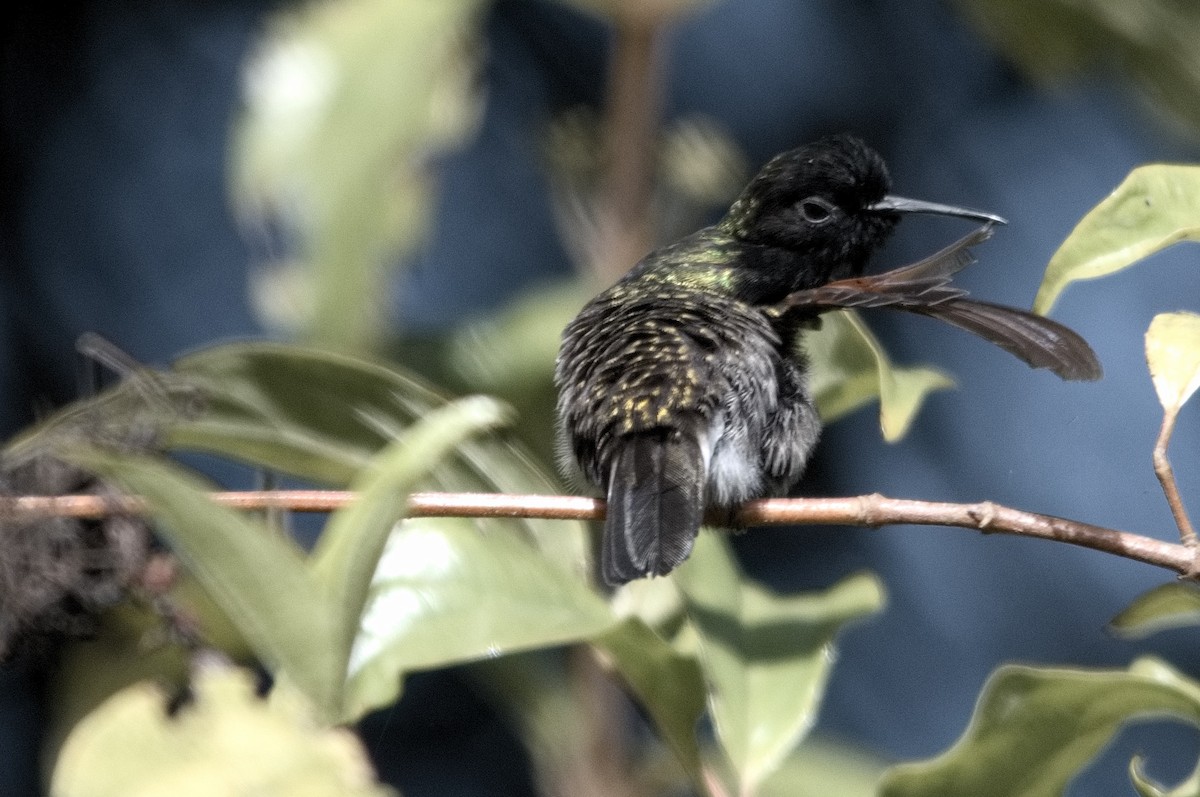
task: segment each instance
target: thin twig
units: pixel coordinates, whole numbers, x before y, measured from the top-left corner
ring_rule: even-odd
[[[842,498],[765,499],[747,502],[733,517],[737,526],[812,525],[836,525],[874,527],[886,525],[936,525],[1054,540],[1106,552],[1194,577],[1192,551],[1188,546],[1072,520],[1018,510],[988,502],[960,504],[889,498],[877,494]],[[413,493],[408,500],[408,517],[494,517],[549,519],[598,520],[604,517],[604,502],[598,499],[574,496],[473,493]],[[0,518],[48,516],[96,517],[119,513],[144,513],[146,504],[138,498],[86,495],[28,496],[0,499]],[[284,490],[214,493],[214,502],[242,510],[277,508],[308,512],[330,512],[347,505],[356,495],[348,491]],[[719,526],[723,519],[715,515],[710,521]]]
[[[1169,442],[1172,435],[1177,415],[1177,408],[1167,408],[1164,413],[1162,425],[1153,452],[1154,471],[1159,480],[1168,504],[1171,510],[1179,530],[1182,543],[1195,553],[1197,552],[1197,536],[1182,501],[1167,453]]]

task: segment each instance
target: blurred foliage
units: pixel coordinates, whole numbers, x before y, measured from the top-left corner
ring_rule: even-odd
[[[1200,50],[1194,45],[1200,38],[1200,5],[1188,0],[988,0],[956,0],[972,21],[1033,78],[1051,82],[1075,76],[1090,68],[1101,67],[1129,77],[1144,96],[1151,110],[1177,123],[1193,137],[1200,137]]]
[[[589,586],[590,562],[581,524],[564,521],[413,519],[394,527],[414,486],[449,483],[493,491],[547,483],[517,448],[496,438],[466,439],[503,417],[495,402],[480,397],[447,403],[411,377],[372,361],[280,344],[228,344],[188,355],[169,371],[142,377],[187,391],[196,411],[158,418],[160,446],[213,452],[249,464],[286,468],[292,474],[351,486],[358,499],[332,515],[316,548],[308,554],[260,521],[208,501],[205,482],[182,466],[143,451],[108,447],[82,436],[62,436],[65,420],[80,416],[81,407],[69,407],[21,441],[77,463],[146,500],[161,533],[220,610],[212,637],[200,602],[178,593],[173,596],[207,644],[226,638],[225,616],[275,677],[278,700],[301,700],[321,722],[349,721],[398,698],[404,673],[589,640],[644,707],[692,784],[704,783],[697,725],[707,705],[741,781],[757,784],[781,765],[812,724],[830,670],[832,637],[845,623],[878,607],[879,591],[872,580],[852,579],[826,593],[795,598],[776,596],[742,577],[723,538],[706,534],[677,577],[654,582],[675,596],[664,601],[637,584],[608,597]],[[139,623],[115,635],[113,647],[72,654],[76,671],[116,672],[107,651],[131,655],[130,641],[149,631]],[[82,406],[133,407],[139,386],[127,380]],[[515,692],[516,710],[547,702],[552,679]],[[94,691],[77,698],[94,704],[105,696]],[[158,665],[178,674],[177,658]],[[740,709],[738,695],[756,698]],[[105,680],[113,690],[126,681]]]
[[[148,682],[132,686],[114,695],[72,730],[55,767],[50,790],[57,797],[123,797],[158,794],[204,797],[235,797],[252,794],[261,797],[382,797],[395,792],[376,783],[367,755],[356,737],[345,729],[331,729],[316,721],[303,703],[278,701],[268,704],[255,695],[255,678],[248,672],[215,663],[201,667],[191,680],[190,694],[173,713],[168,714],[169,696]]]
[[[429,225],[433,176],[429,163],[435,155],[458,144],[474,128],[480,101],[473,86],[479,42],[474,41],[483,0],[429,3],[422,0],[348,0],[301,4],[276,16],[245,73],[245,108],[234,135],[231,177],[235,204],[247,224],[283,250],[268,253],[277,261],[263,264],[254,296],[265,321],[326,345],[355,349],[378,345],[386,330],[387,279],[392,261],[415,250]]]

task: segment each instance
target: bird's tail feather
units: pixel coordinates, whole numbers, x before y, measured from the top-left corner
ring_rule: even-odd
[[[601,570],[604,581],[612,587],[648,575],[665,575],[685,560],[690,553],[703,518],[705,477],[703,459],[698,440],[692,436],[665,430],[628,436],[622,439],[613,460],[607,499],[607,512],[601,552]]]

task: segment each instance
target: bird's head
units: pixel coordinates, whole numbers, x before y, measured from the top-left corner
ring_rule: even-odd
[[[791,274],[792,289],[817,286],[831,280],[860,275],[871,253],[889,237],[903,212],[920,212],[962,216],[982,221],[1003,223],[1003,219],[987,213],[890,196],[891,181],[885,163],[877,153],[856,137],[837,134],[775,156],[752,179],[720,224],[725,230],[746,243],[791,252],[804,258],[804,274]]]

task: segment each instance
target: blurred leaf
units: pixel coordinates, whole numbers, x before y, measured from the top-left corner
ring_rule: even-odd
[[[880,402],[880,421],[884,438],[890,442],[898,441],[905,435],[923,400],[930,392],[953,387],[953,380],[937,369],[926,367],[902,368],[891,363],[881,345],[856,313],[848,310],[824,314],[820,329],[806,333],[804,347],[811,361],[810,389],[824,423],[829,423],[878,398]]]
[[[1139,596],[1110,622],[1110,628],[1122,638],[1139,639],[1166,629],[1200,625],[1200,588],[1193,583],[1180,581],[1161,585]]]
[[[457,145],[473,128],[480,104],[474,85],[478,50],[471,47],[483,0],[431,3],[420,0],[347,0],[291,6],[275,18],[245,73],[245,111],[234,136],[232,179],[240,214],[265,227],[281,228],[295,246],[295,261],[275,265],[282,270],[277,280],[260,281],[261,291],[287,293],[271,301],[276,316],[291,304],[293,326],[303,327],[312,339],[341,347],[371,346],[383,331],[386,265],[413,251],[423,234],[433,205],[428,165],[432,155]],[[289,268],[307,275],[308,296],[298,280]]]
[[[255,696],[253,677],[241,670],[203,668],[192,681],[193,698],[171,716],[167,712],[167,696],[149,682],[133,686],[118,693],[78,724],[66,742],[52,775],[51,792],[57,797],[121,797],[157,794],[214,797],[254,794],[263,797],[342,797],[392,794],[391,790],[377,785],[364,750],[350,731],[322,729],[300,706],[279,712]]]
[[[809,739],[783,762],[779,769],[765,781],[757,793],[758,797],[875,797],[879,779],[885,768],[885,763],[861,750],[848,747],[817,736]]]
[[[1188,126],[1194,136],[1200,134],[1200,54],[1192,44],[1200,37],[1200,8],[1194,3],[1175,0],[1143,0],[1134,4],[1117,0],[1010,0],[1000,3],[983,0],[959,0],[961,4],[988,35],[1007,51],[1026,71],[1045,80],[1060,80],[1094,66],[1105,75],[1114,68],[1121,68],[1143,92],[1154,110]]]
[[[1172,716],[1200,726],[1200,686],[1158,660],[1144,657],[1125,670],[1075,670],[1006,665],[998,669],[986,683],[974,715],[965,733],[949,750],[931,760],[894,766],[884,777],[879,797],[1011,797],[1014,793],[1029,797],[1059,797],[1078,772],[1100,751],[1126,722],[1153,717]]]
[[[553,383],[554,368],[563,329],[589,298],[584,285],[574,281],[528,292],[497,312],[482,319],[464,324],[452,333],[446,356],[455,379],[462,385],[503,398],[521,410],[518,428],[522,439],[528,441],[545,462],[552,462],[556,453],[554,420],[556,394]]]
[[[1130,763],[1130,777],[1136,790],[1141,797],[1200,797],[1200,769],[1196,769],[1187,779],[1171,789],[1167,789],[1148,778],[1142,770],[1142,756],[1135,756]]]
[[[1156,314],[1146,333],[1145,344],[1147,362],[1160,402],[1168,413],[1177,412],[1200,386],[1200,315],[1188,312]]]
[[[92,397],[77,400],[61,408],[40,422],[21,431],[5,444],[2,452],[6,469],[11,469],[52,452],[58,445],[77,445],[84,442],[121,448],[144,448],[156,442],[163,430],[194,415],[199,408],[199,391],[188,380],[172,373],[143,369],[130,374],[119,383]]]
[[[686,598],[689,620],[698,635],[702,665],[710,687],[710,709],[719,740],[737,774],[740,794],[751,794],[773,772],[812,726],[833,663],[832,640],[845,623],[877,611],[885,601],[878,579],[866,574],[851,576],[821,594],[782,597],[745,579],[739,572],[727,542],[716,534],[701,534],[691,557],[674,576]]]
[[[603,600],[573,574],[553,563],[522,538],[510,533],[485,534],[466,520],[454,518],[413,518],[405,521],[389,540],[372,584],[372,593],[350,661],[347,704],[351,718],[392,701],[400,691],[400,678],[407,672],[500,655],[511,652],[583,640],[606,631],[616,622]]]
[[[1047,314],[1065,288],[1075,281],[1100,277],[1122,270],[1153,253],[1180,241],[1200,239],[1200,166],[1188,166],[1158,164],[1136,167],[1116,189],[1081,220],[1050,260],[1033,306],[1034,313]]]
[[[626,583],[612,593],[609,602],[614,613],[620,618],[635,618],[652,628],[669,637],[683,619],[685,610],[683,598],[673,579],[653,578],[642,578]]]
[[[71,641],[58,650],[46,695],[50,717],[42,731],[42,754],[52,760],[66,737],[80,720],[115,693],[139,681],[148,680],[182,690],[187,678],[187,654],[181,646],[165,644],[148,645],[146,640],[166,641],[162,617],[147,606],[126,602],[105,613],[98,634],[92,639]],[[208,627],[203,625],[207,639]]]
[[[345,487],[389,439],[388,432],[380,428],[379,418],[398,429],[445,401],[418,381],[380,364],[342,354],[276,343],[238,343],[213,347],[179,359],[172,370],[190,381],[205,399],[205,411],[196,418],[173,425],[166,443],[170,448],[206,451],[308,479]]]
[[[748,166],[744,155],[731,135],[714,119],[699,114],[675,119],[667,131],[663,141],[659,167],[664,185],[668,186],[682,198],[699,207],[727,206],[733,197],[737,196],[747,181]]]
[[[505,407],[483,396],[459,400],[430,413],[410,428],[373,458],[350,486],[357,496],[353,503],[331,515],[309,559],[310,570],[328,597],[333,613],[333,637],[330,641],[342,662],[347,662],[362,616],[372,578],[390,531],[405,513],[408,495],[415,483],[467,437],[502,422],[506,413]]]
[[[505,395],[527,389],[531,381],[543,388],[550,386],[563,330],[590,297],[583,284],[573,281],[524,294],[495,315],[484,320],[466,324],[455,332],[449,353],[464,382],[487,392]]]
[[[344,488],[387,442],[402,434],[413,422],[446,403],[447,399],[413,376],[373,361],[311,348],[270,343],[238,343],[213,347],[178,360],[172,372],[185,377],[205,399],[206,410],[196,418],[173,424],[167,442],[169,447],[213,453]],[[538,466],[515,445],[497,437],[464,442],[452,456],[438,463],[419,489],[522,493],[552,493],[558,490]],[[479,525],[497,530],[518,528],[536,542],[548,557],[582,574],[587,573],[590,547],[585,524],[565,521],[480,519]]]
[[[314,704],[331,713],[335,711],[342,679],[337,650],[328,642],[333,639],[333,611],[309,575],[301,551],[287,540],[269,531],[264,525],[210,500],[203,482],[172,462],[143,455],[106,452],[82,448],[68,452],[72,461],[146,500],[152,516],[161,524],[161,531],[186,565],[229,616],[253,648],[269,666],[283,670]]]
[[[594,639],[593,643],[609,657],[613,666],[651,717],[663,738],[675,754],[694,784],[699,786],[702,782],[700,753],[696,737],[697,724],[705,709],[706,689],[701,667],[694,657],[681,654],[640,620],[630,619]]]

